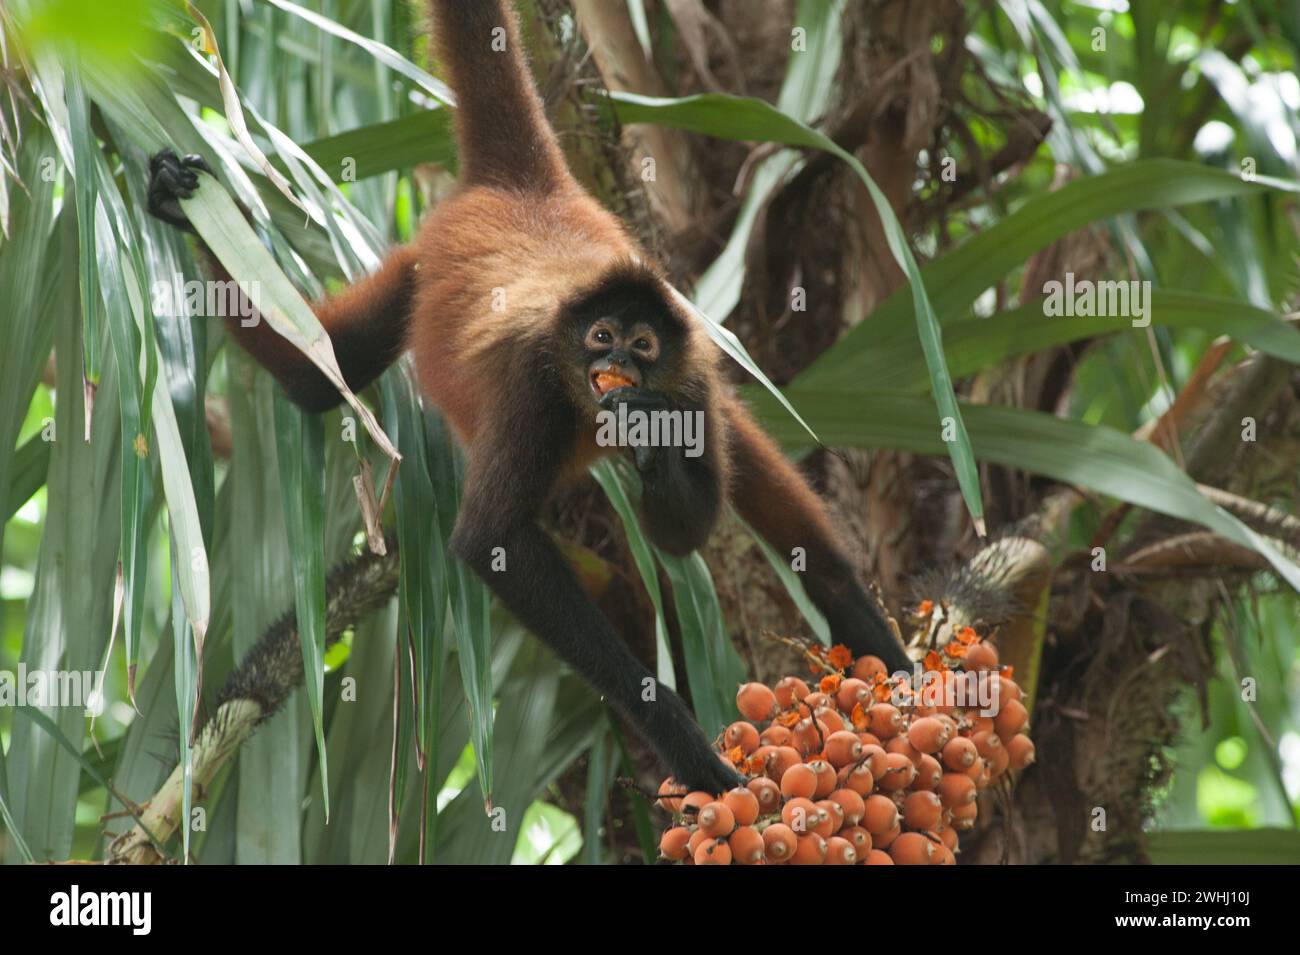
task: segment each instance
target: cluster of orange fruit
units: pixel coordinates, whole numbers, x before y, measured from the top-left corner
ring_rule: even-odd
[[[955,864],[959,832],[974,827],[979,792],[1007,772],[1032,764],[1035,747],[1026,734],[1028,714],[1009,668],[1000,666],[995,648],[965,627],[943,648],[930,651],[917,678],[889,677],[881,660],[869,655],[854,660],[845,647],[811,648],[807,654],[821,678],[814,685],[790,675],[771,687],[758,683],[742,684],[735,700],[743,719],[730,725],[718,740],[722,758],[748,778],[747,785],[722,794],[688,792],[670,777],[661,785],[659,805],[674,816],[659,845],[663,858],[688,864]],[[919,611],[928,618],[931,607],[923,603]]]

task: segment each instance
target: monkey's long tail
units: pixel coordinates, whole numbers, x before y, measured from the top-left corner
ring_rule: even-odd
[[[546,120],[543,106],[528,69],[516,14],[508,0],[430,0],[434,42],[444,72],[457,97],[456,121],[461,182],[550,192],[568,180],[563,155]]]

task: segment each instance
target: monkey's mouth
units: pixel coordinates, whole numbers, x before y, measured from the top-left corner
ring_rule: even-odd
[[[590,377],[591,386],[597,397],[602,397],[612,391],[626,387],[636,387],[638,383],[636,379],[621,371],[611,368],[592,370]]]

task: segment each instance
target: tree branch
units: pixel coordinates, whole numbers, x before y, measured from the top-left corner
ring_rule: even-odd
[[[303,680],[304,672],[295,611],[289,610],[267,631],[239,665],[218,694],[215,714],[200,732],[192,752],[193,799],[200,800],[219,771],[257,727],[274,715]],[[326,588],[326,646],[336,643],[345,631],[369,613],[383,605],[397,590],[399,563],[395,535],[389,535],[386,555],[365,553],[336,567],[328,576]],[[166,862],[147,833],[151,833],[163,843],[178,831],[183,803],[183,766],[177,765],[155,795],[143,805],[139,823],[110,844],[106,864],[158,864]]]

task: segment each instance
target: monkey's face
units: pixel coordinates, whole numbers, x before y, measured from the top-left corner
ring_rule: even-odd
[[[643,388],[661,354],[661,335],[652,323],[640,320],[628,321],[620,317],[599,317],[586,328],[583,340],[583,346],[587,356],[587,374],[589,385],[597,399],[621,388]]]
[[[603,399],[622,389],[636,389],[663,394],[675,394],[684,343],[684,332],[655,290],[624,287],[607,288],[573,307],[567,320],[568,366],[572,370],[575,397],[584,395],[587,400],[581,402],[594,410],[609,405]]]

